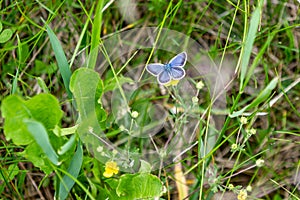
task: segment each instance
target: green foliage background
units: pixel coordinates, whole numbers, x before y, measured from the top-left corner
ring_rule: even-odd
[[[233,0],[149,1],[134,0],[114,1],[103,0],[97,1],[1,1],[0,16],[0,78],[1,104],[0,132],[1,140],[0,151],[1,155],[0,192],[1,199],[53,199],[55,195],[65,199],[104,199],[108,197],[115,200],[128,193],[123,199],[132,199],[159,196],[163,199],[234,199],[244,189],[251,185],[253,191],[248,190],[248,199],[299,199],[300,193],[300,117],[299,88],[300,5],[299,1],[293,0],[274,1],[270,0]],[[219,112],[226,118],[213,149],[202,158],[201,149],[208,142],[205,138],[206,123],[210,120],[209,112],[201,121],[199,128],[199,145],[189,151],[179,161],[183,175],[178,177],[175,172],[175,163],[159,171],[150,172],[141,170],[138,174],[121,173],[110,179],[103,177],[105,166],[91,155],[77,135],[78,113],[84,113],[84,109],[75,98],[82,95],[78,89],[81,82],[76,80],[84,73],[90,73],[91,80],[99,81],[93,85],[97,98],[119,86],[132,81],[123,77],[110,68],[100,77],[94,75],[98,73],[97,58],[98,50],[94,50],[104,39],[115,33],[141,27],[167,28],[178,31],[197,41],[212,59],[219,58],[223,59],[225,54],[230,54],[238,60],[226,89],[226,109]],[[96,117],[105,133],[114,141],[121,139],[119,135],[120,131],[109,114],[101,105],[96,111]],[[148,58],[144,53],[136,57],[125,57],[133,66],[145,64]],[[203,96],[199,95],[200,102],[207,106],[200,106],[201,113],[211,105],[204,89]],[[156,52],[152,56],[154,60],[166,61],[165,54]],[[120,61],[112,63],[118,70],[125,66],[125,71],[131,68]],[[261,158],[265,161],[264,167],[256,167],[256,161]],[[241,124],[240,117],[247,114],[248,124]],[[246,135],[252,127],[256,130],[256,135]],[[165,98],[161,95],[151,97],[151,101]],[[87,68],[76,71],[87,60]],[[169,114],[176,122],[181,116]],[[148,189],[137,193],[137,186]],[[90,99],[88,103],[97,103],[98,99]],[[148,185],[140,184],[143,180],[148,180]],[[188,188],[180,188],[180,181]],[[232,150],[232,144],[237,144],[237,148]],[[166,141],[167,136],[162,136],[162,141]],[[167,101],[168,106],[176,103]],[[136,146],[143,146],[142,141]],[[159,88],[153,92],[160,93]]]

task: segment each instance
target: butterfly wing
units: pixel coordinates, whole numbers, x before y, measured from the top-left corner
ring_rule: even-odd
[[[146,70],[151,74],[155,76],[157,76],[157,81],[158,79],[159,84],[164,84],[162,85],[169,83],[172,79],[177,80],[178,80],[182,79],[185,75],[185,71],[183,68],[185,64],[187,59],[187,55],[186,52],[183,52],[179,54],[172,58],[167,66],[171,68],[165,69],[166,65],[159,63],[148,64],[146,67]]]
[[[169,63],[171,66],[172,67],[183,67],[185,64],[187,59],[187,55],[186,52],[183,52],[179,54],[172,58]]]
[[[149,64],[146,66],[146,70],[151,74],[154,76],[157,76],[164,71],[164,66],[166,65],[159,63],[152,63],[154,64]]]
[[[181,67],[172,67],[170,72],[171,74],[172,79],[177,80],[178,80],[182,79],[185,75],[185,70]]]
[[[167,72],[169,71],[164,70],[158,75],[157,79],[159,83],[160,84],[164,84],[162,85],[169,83],[171,81],[171,77],[169,73]]]

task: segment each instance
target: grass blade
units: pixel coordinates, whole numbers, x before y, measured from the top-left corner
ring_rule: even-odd
[[[68,96],[70,99],[72,98],[72,94],[69,88],[69,84],[71,75],[71,70],[70,70],[68,62],[60,42],[50,27],[45,23],[48,35],[49,36],[51,45],[54,52],[57,63],[61,74],[63,79],[64,85],[66,89]]]
[[[265,101],[270,95],[273,90],[276,86],[278,82],[279,78],[277,77],[276,77],[268,84],[264,90],[260,92],[260,93],[250,104],[246,106],[242,109],[240,111],[234,112],[229,116],[232,118],[242,115],[246,110],[257,106],[261,103]]]
[[[100,1],[99,1],[96,8],[96,12],[95,17],[93,23],[92,30],[91,45],[90,52],[90,56],[88,62],[88,68],[93,69],[95,68],[96,62],[98,55],[98,47],[100,43],[100,38],[102,23],[102,10],[104,3],[104,1],[102,0]]]
[[[72,159],[68,169],[67,171],[75,180],[78,176],[82,165],[83,159],[83,151],[82,146],[80,142],[78,142],[78,146],[76,151]],[[75,182],[72,178],[66,175],[65,175],[60,183],[59,190],[59,199],[62,200],[66,199],[68,195],[69,192],[73,186]]]
[[[16,74],[13,80],[12,88],[12,92],[10,93],[15,94],[17,92],[18,82],[19,73],[19,69],[17,68]]]
[[[251,18],[248,33],[246,37],[245,44],[242,52],[241,53],[242,57],[241,64],[240,85],[240,91],[243,91],[244,86],[245,88],[244,80],[246,75],[253,46],[257,31],[261,16],[262,4],[265,1],[261,0],[258,4],[258,6],[254,11]]]
[[[256,56],[254,60],[247,73],[246,78],[244,84],[244,85],[248,85],[247,84],[249,81],[254,72],[255,68],[259,65],[259,62],[263,56],[269,46],[275,35],[275,33],[274,32],[269,34],[267,39],[265,43],[262,47],[258,54]]]
[[[49,94],[50,92],[46,84],[42,78],[38,77],[36,77],[36,80],[39,86],[40,86],[44,93]]]
[[[29,119],[25,119],[24,122],[27,126],[28,131],[30,132],[37,143],[41,148],[45,154],[52,163],[56,165],[59,165],[60,163],[58,159],[58,156],[52,146],[49,139],[48,134],[45,128],[42,123],[38,122],[34,120]]]
[[[73,147],[76,145],[76,136],[74,133],[67,142],[62,146],[58,149],[58,154],[61,155],[65,154],[67,152]]]

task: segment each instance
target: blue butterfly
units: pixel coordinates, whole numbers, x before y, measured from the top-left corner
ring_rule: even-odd
[[[171,82],[171,80],[178,80],[182,79],[185,75],[185,71],[183,68],[185,64],[187,59],[187,55],[186,52],[182,52],[171,59],[169,63],[165,64],[157,63],[148,64],[146,67],[147,71],[154,76],[157,76],[158,83],[163,85],[167,84]]]

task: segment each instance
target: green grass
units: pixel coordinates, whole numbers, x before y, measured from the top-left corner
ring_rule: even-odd
[[[129,199],[151,197],[159,197],[163,199],[245,199],[242,195],[247,193],[247,199],[300,199],[300,125],[299,80],[300,4],[297,0],[266,1],[258,0],[214,1],[210,0],[170,1],[67,1],[21,1],[1,2],[0,46],[1,98],[0,134],[1,138],[0,187],[0,199],[68,199]],[[158,86],[156,79],[144,69],[148,63],[165,63],[182,51],[187,51],[186,77],[175,86]],[[118,168],[109,168],[109,163],[116,163]],[[201,80],[204,84],[204,88],[196,87]],[[138,116],[134,116],[134,111],[138,111]]]

